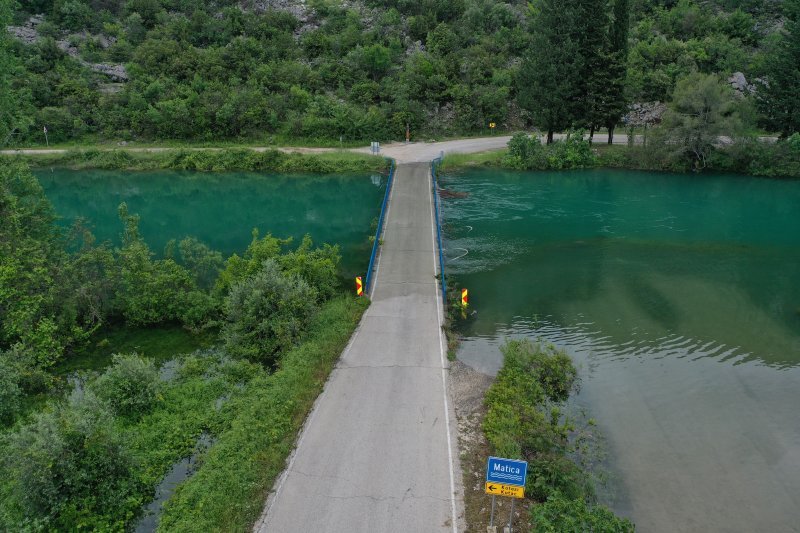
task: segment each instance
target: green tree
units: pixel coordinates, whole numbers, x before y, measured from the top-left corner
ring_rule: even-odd
[[[603,89],[601,100],[601,124],[608,129],[608,144],[613,144],[614,131],[617,125],[627,110],[628,104],[626,87],[628,52],[629,52],[630,0],[614,0],[609,39],[609,47],[607,61],[608,80]]]
[[[679,81],[673,94],[673,100],[663,118],[662,123],[654,136],[654,140],[667,154],[670,159],[677,162],[683,161],[689,163],[696,169],[706,168],[709,157],[722,137],[735,137],[741,132],[743,127],[732,89],[715,75],[695,73]]]
[[[75,391],[64,406],[37,414],[32,421],[10,437],[9,463],[15,500],[30,523],[38,524],[37,530],[74,530],[79,523],[86,530],[107,531],[120,529],[119,519],[115,514],[119,507],[130,504],[130,499],[138,497],[142,490],[135,474],[133,459],[120,437],[110,412],[93,394]]]
[[[307,327],[316,307],[317,291],[296,274],[289,275],[282,273],[277,263],[273,259],[264,262],[260,271],[233,287],[226,303],[227,319],[222,332],[226,349],[232,356],[245,358],[268,365],[274,365],[281,354],[295,344]]]
[[[520,69],[517,82],[518,101],[521,107],[529,112],[534,124],[547,132],[547,144],[552,143],[554,132],[563,130],[571,126],[576,101],[580,100],[580,74],[583,70],[582,57],[575,36],[575,25],[581,12],[578,0],[559,1],[555,0],[541,0],[535,4],[531,20],[532,43]]]
[[[766,73],[764,81],[757,92],[759,107],[766,120],[768,126],[781,132],[782,137],[787,137],[800,130],[800,69],[800,0],[786,0],[783,4],[786,19],[783,33],[777,45],[767,56],[765,64]]]

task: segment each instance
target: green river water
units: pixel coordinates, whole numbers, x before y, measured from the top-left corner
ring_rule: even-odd
[[[297,245],[304,234],[309,233],[316,244],[328,243],[341,245],[342,273],[347,279],[366,272],[371,248],[369,240],[371,221],[378,216],[387,178],[378,174],[338,175],[275,175],[236,173],[80,171],[43,169],[35,173],[64,224],[71,224],[76,217],[84,217],[90,222],[99,241],[108,240],[118,244],[121,228],[116,210],[121,202],[126,202],[130,212],[141,215],[141,233],[154,252],[161,255],[168,240],[194,236],[225,255],[244,252],[252,237],[252,228],[258,228],[263,235],[269,232],[278,238],[293,237]]]
[[[697,176],[603,170],[554,173],[519,173],[490,170],[476,170],[442,176],[443,188],[470,193],[467,198],[443,201],[447,277],[469,289],[473,316],[459,327],[464,338],[457,357],[477,369],[494,374],[501,364],[499,345],[509,337],[544,338],[567,350],[581,369],[582,384],[576,402],[595,418],[605,438],[611,482],[601,495],[604,501],[636,522],[638,531],[744,531],[800,532],[800,182],[723,175]]]

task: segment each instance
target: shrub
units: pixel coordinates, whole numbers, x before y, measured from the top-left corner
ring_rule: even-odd
[[[316,307],[317,291],[296,274],[283,274],[274,259],[263,262],[261,271],[236,285],[232,290],[226,302],[227,320],[223,329],[223,337],[229,354],[270,365],[275,363],[280,354],[295,344],[307,327]]]
[[[278,261],[282,269],[288,274],[295,274],[303,279],[317,291],[320,299],[329,299],[334,295],[339,283],[337,275],[338,266],[341,259],[338,246],[325,245],[321,248],[312,249],[313,243],[310,236],[306,235],[297,249],[279,257]]]
[[[102,402],[90,393],[75,391],[67,403],[54,411],[37,414],[32,421],[10,437],[8,454],[10,470],[13,477],[13,497],[28,521],[37,522],[42,530],[120,530],[124,525],[112,515],[117,508],[130,502],[140,490],[135,479],[133,461],[115,429],[111,415]]]
[[[629,520],[618,517],[605,507],[588,505],[583,499],[569,499],[559,495],[542,504],[536,505],[531,508],[531,517],[533,524],[533,531],[540,533],[590,532],[595,533],[626,533],[636,530]]]
[[[158,371],[152,361],[144,359],[136,354],[115,354],[113,358],[113,363],[93,384],[92,389],[98,397],[107,403],[116,414],[128,417],[136,417],[149,411],[158,399],[161,386]]]
[[[555,142],[549,145],[543,146],[538,136],[531,137],[524,133],[516,133],[508,143],[508,152],[502,161],[505,166],[521,170],[559,170],[585,168],[595,166],[598,161],[585,137],[584,132],[579,130],[569,134],[565,140]]]

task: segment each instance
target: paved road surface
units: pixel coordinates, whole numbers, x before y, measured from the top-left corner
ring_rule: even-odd
[[[461,476],[457,461],[454,415],[447,397],[444,348],[441,327],[442,312],[437,285],[429,165],[422,163],[397,166],[373,296],[373,302],[331,376],[303,430],[296,451],[267,504],[255,532],[452,532],[464,528],[455,522],[462,511]]]

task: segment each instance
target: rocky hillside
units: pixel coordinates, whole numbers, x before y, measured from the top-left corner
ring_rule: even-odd
[[[12,62],[11,91],[15,101],[6,144],[39,144],[45,124],[53,141],[96,138],[116,140],[255,138],[266,142],[272,139],[362,140],[400,138],[409,123],[414,136],[436,137],[485,131],[491,121],[506,131],[530,126],[530,119],[516,102],[517,74],[523,58],[538,51],[531,48],[530,20],[536,7],[526,1],[462,0],[379,0],[351,1],[319,0],[33,0],[19,3],[8,19],[7,34]],[[627,89],[633,123],[656,122],[678,79],[696,70],[727,78],[746,99],[781,26],[780,3],[775,0],[657,1],[631,1]]]

